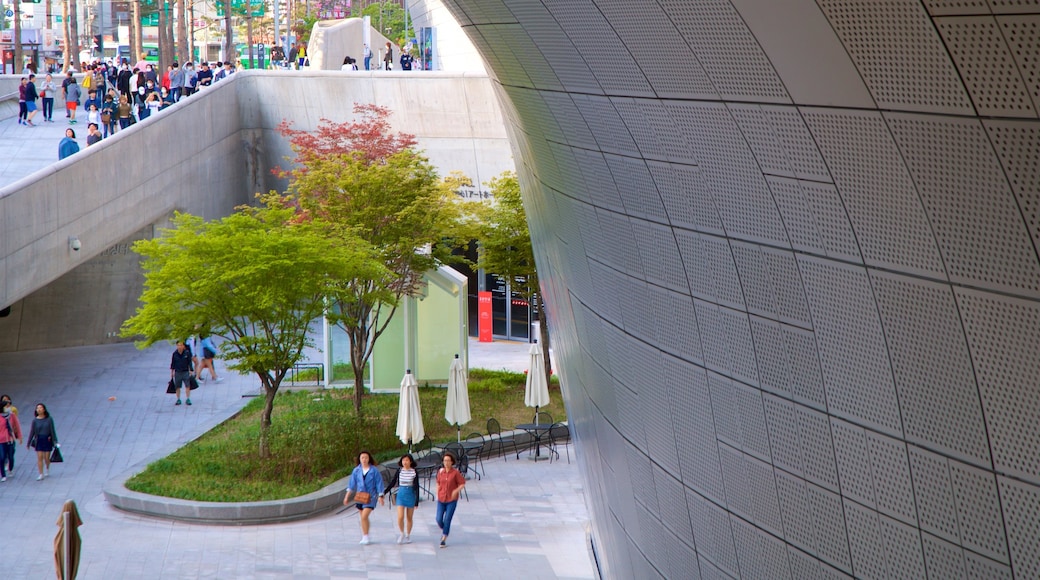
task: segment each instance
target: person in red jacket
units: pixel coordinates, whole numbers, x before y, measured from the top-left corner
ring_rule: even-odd
[[[22,443],[22,429],[16,413],[9,397],[5,395],[0,408],[0,481],[6,481],[8,475],[13,473],[14,465],[15,443]]]
[[[445,548],[447,539],[450,533],[451,522],[457,505],[460,493],[465,484],[465,479],[459,470],[455,469],[456,459],[451,452],[444,454],[442,462],[443,467],[438,470],[437,477],[437,502],[436,521],[438,526],[442,531],[440,547]]]

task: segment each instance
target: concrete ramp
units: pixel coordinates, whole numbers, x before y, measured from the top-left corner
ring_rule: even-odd
[[[8,314],[0,319],[0,351],[71,346],[116,342],[119,325],[134,311],[142,280],[135,255],[128,249],[133,240],[151,236],[155,226],[164,224],[176,209],[213,219],[229,214],[236,205],[251,202],[254,193],[285,187],[269,173],[272,167],[285,163],[290,150],[274,129],[284,119],[292,120],[297,128],[313,129],[321,118],[343,121],[352,118],[353,102],[378,103],[396,111],[392,120],[396,129],[416,134],[421,146],[442,174],[459,169],[479,183],[514,167],[500,111],[489,79],[483,75],[443,73],[370,73],[243,71],[92,147],[0,189],[0,308],[12,306]],[[78,238],[81,249],[73,250],[68,240]]]

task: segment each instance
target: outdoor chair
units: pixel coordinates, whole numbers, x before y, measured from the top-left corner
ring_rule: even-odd
[[[512,446],[514,454],[518,452],[515,439],[512,436],[508,437],[503,437],[500,424],[498,420],[494,418],[490,418],[487,422],[487,428],[489,439],[489,455],[493,455],[497,446],[503,456],[507,459],[504,449],[506,445]]]
[[[559,461],[560,455],[558,451],[561,446],[565,449],[568,464],[570,463],[569,450],[570,434],[568,426],[562,423],[554,423],[549,431],[550,449],[550,464],[554,454]]]
[[[429,436],[424,436],[422,440],[417,443],[415,448],[415,452],[416,462],[423,456],[428,455],[432,451],[433,447],[433,443]]]
[[[533,423],[544,424],[553,424],[554,422],[552,416],[548,412],[542,411],[538,411],[534,416]]]
[[[480,447],[467,453],[472,463],[476,461],[476,465],[473,465],[474,472],[478,474],[478,478],[482,477],[485,473],[483,463],[483,457],[486,456],[488,444],[483,434],[476,432],[472,432],[466,438],[467,441],[481,443]]]
[[[442,465],[442,456],[440,452],[436,451],[432,451],[428,454],[417,461],[416,468],[416,474],[420,481],[420,485],[427,494],[434,498],[436,496],[432,493],[430,482],[436,472]]]

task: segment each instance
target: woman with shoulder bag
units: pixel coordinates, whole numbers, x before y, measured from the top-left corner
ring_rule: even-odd
[[[413,515],[419,501],[419,482],[415,468],[416,464],[414,459],[409,453],[399,459],[398,463],[399,469],[395,475],[386,493],[396,488],[397,522],[397,544],[411,544],[410,536],[413,526]]]
[[[370,526],[369,517],[377,502],[381,505],[386,504],[383,496],[384,486],[382,475],[373,463],[371,454],[367,451],[361,451],[357,459],[358,464],[352,472],[344,500],[344,505],[355,504],[360,514],[360,523],[362,532],[361,545],[369,545],[369,530]]]
[[[35,449],[37,453],[38,481],[42,480],[48,476],[51,462],[51,453],[55,447],[60,447],[56,434],[54,423],[44,403],[38,403],[35,408],[35,417],[32,423],[27,446]]]

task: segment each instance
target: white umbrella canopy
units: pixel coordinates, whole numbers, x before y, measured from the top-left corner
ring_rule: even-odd
[[[445,414],[445,418],[449,423],[457,426],[457,440],[461,441],[461,425],[467,423],[471,420],[471,415],[467,384],[468,380],[466,369],[457,353],[449,369],[448,387]]]
[[[536,411],[536,422],[537,420],[537,411],[540,406],[545,406],[550,403],[548,387],[546,380],[544,362],[541,347],[536,343],[532,343],[530,350],[530,360],[528,372],[526,380],[525,397],[525,405],[529,407],[535,407]]]
[[[408,369],[401,383],[401,387],[396,434],[402,442],[408,445],[410,453],[412,441],[421,441],[425,435],[418,391],[418,384],[412,372]]]

